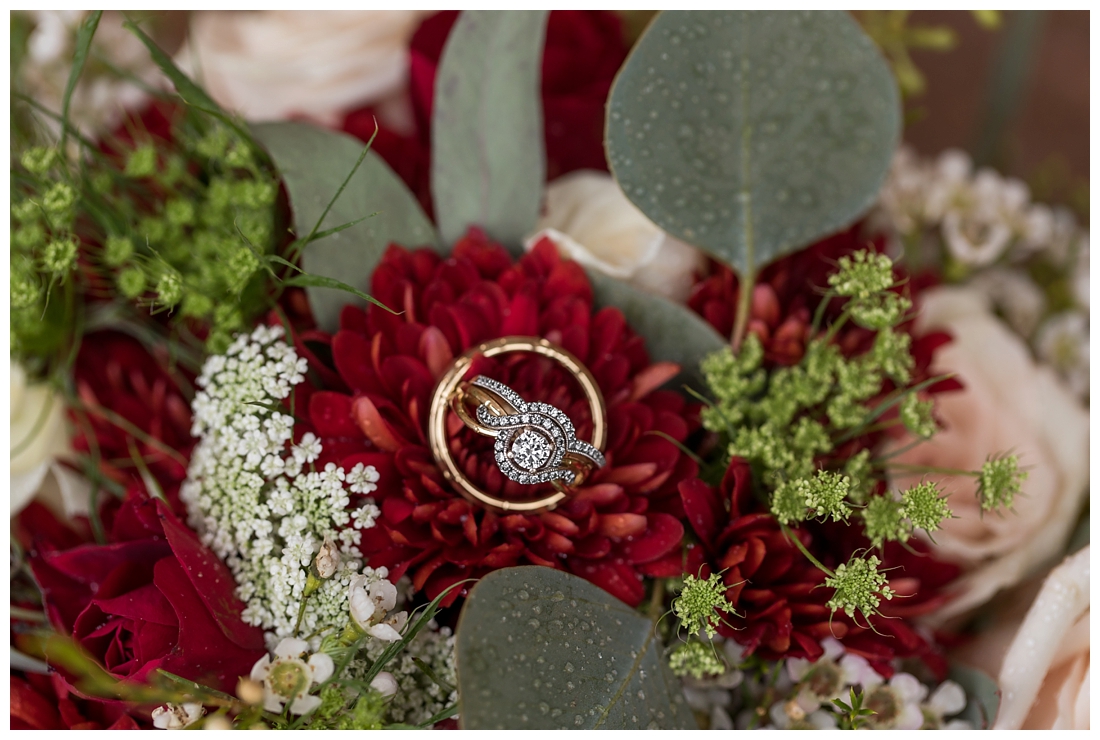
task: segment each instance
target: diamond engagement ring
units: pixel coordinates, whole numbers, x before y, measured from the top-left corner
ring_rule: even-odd
[[[544,339],[531,337],[507,337],[479,345],[455,360],[436,385],[429,414],[428,433],[433,456],[446,477],[466,498],[498,511],[536,511],[551,508],[563,499],[595,469],[604,465],[605,460],[600,448],[606,443],[606,406],[595,379],[574,355]],[[514,352],[536,353],[555,360],[574,376],[588,401],[592,415],[593,434],[591,443],[578,439],[573,422],[563,411],[549,404],[525,401],[522,396],[503,383],[483,375],[464,380],[477,357],[491,357]],[[449,409],[464,425],[484,436],[495,438],[494,455],[497,467],[507,478],[524,485],[552,484],[557,491],[550,493],[534,493],[531,498],[503,499],[479,489],[454,462],[447,433]]]

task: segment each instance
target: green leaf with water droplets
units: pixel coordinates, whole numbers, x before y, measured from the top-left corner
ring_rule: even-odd
[[[410,248],[430,246],[440,251],[434,228],[412,194],[380,157],[371,150],[342,191],[338,192],[362,153],[363,144],[349,136],[296,121],[252,125],[253,136],[268,150],[286,186],[296,234],[304,240],[317,224],[317,231],[302,253],[302,266],[306,273],[335,281],[359,291],[368,291],[372,272],[391,242]],[[313,278],[311,285],[298,276],[299,284],[304,284],[315,319],[322,329],[335,332],[343,305],[363,302],[330,283]]]
[[[626,194],[648,217],[671,234],[697,246],[747,274],[852,222],[874,202],[901,134],[900,97],[891,71],[869,38],[846,13],[838,11],[666,11],[657,16],[632,51],[614,84],[609,101],[607,148],[612,170]]]
[[[576,576],[545,567],[521,566],[488,573],[471,591],[457,625],[456,655],[460,702],[460,724],[465,729],[697,729],[694,718],[684,698],[680,684],[667,668],[663,647],[652,622],[596,586]]]
[[[650,359],[655,362],[664,361],[674,362],[680,365],[681,373],[674,382],[677,386],[685,384],[699,393],[704,393],[708,387],[699,367],[704,358],[727,347],[727,341],[697,314],[684,305],[633,287],[629,284],[593,269],[585,269],[593,289],[595,306],[599,308],[612,307],[619,309],[632,329],[644,338]]]
[[[542,52],[548,11],[515,10],[495,11],[463,10],[448,37],[436,77],[432,116],[432,161],[431,184],[437,221],[444,243],[453,244],[472,226],[480,227],[515,254],[522,253],[521,240],[532,231],[538,218],[545,176],[540,85]]]

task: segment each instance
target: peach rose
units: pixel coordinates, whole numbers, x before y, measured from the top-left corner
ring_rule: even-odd
[[[704,266],[704,256],[699,250],[668,235],[644,216],[625,196],[616,182],[609,174],[590,170],[579,170],[556,179],[546,187],[544,214],[536,227],[541,231],[527,241],[528,249],[543,236],[549,237],[563,255],[611,276],[627,281],[642,289],[683,303],[694,282],[694,274]]]
[[[193,14],[189,38],[176,62],[195,75],[219,104],[252,120],[277,120],[300,114],[328,126],[336,123],[343,112],[360,105],[376,104],[403,90],[407,75],[409,42],[424,12],[420,11],[301,11],[273,10],[265,11],[198,11]]]
[[[1068,557],[1047,575],[1025,615],[1018,602],[998,611],[993,624],[983,631],[977,640],[955,654],[956,659],[997,676],[1001,692],[1001,704],[992,729],[1089,729],[1090,649],[1090,590],[1089,586],[1090,546]]]
[[[933,544],[938,557],[962,564],[965,572],[953,586],[955,598],[930,619],[941,622],[983,604],[997,592],[1049,567],[1064,551],[1088,490],[1088,412],[1066,391],[1049,368],[1036,365],[1024,342],[991,313],[987,299],[977,290],[960,287],[941,287],[924,294],[918,319],[918,330],[945,329],[954,335],[954,341],[937,352],[933,373],[956,373],[966,389],[937,397],[936,413],[946,428],[929,440],[896,457],[899,463],[962,470],[978,470],[989,457],[1004,453],[1016,454],[1028,475],[1010,511],[981,513],[976,495],[977,481],[973,477],[929,475],[925,479],[941,482],[956,518],[945,521]],[[899,475],[896,485],[904,487],[916,479]]]

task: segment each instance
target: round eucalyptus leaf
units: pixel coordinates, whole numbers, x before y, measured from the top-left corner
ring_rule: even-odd
[[[611,91],[607,126],[607,149],[613,172],[627,196],[653,221],[670,233],[705,250],[746,274],[852,222],[873,203],[898,142],[901,122],[899,93],[890,69],[871,41],[845,12],[836,11],[665,11],[656,17],[629,56]]]
[[[596,586],[576,576],[538,565],[500,569],[487,575],[470,591],[456,630],[456,654],[461,726],[466,729],[696,729],[695,719],[684,698],[680,685],[667,667],[662,646],[652,622]]]

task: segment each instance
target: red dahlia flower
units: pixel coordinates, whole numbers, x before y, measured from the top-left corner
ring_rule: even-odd
[[[931,612],[945,602],[938,590],[959,574],[958,567],[934,560],[921,543],[913,539],[908,550],[891,542],[883,554],[883,569],[890,569],[891,583],[899,595],[880,604],[881,617],[873,619],[873,630],[863,618],[853,620],[840,611],[831,614],[826,605],[833,591],[823,585],[826,575],[808,560],[761,504],[752,498],[750,466],[735,457],[717,490],[696,479],[679,485],[686,518],[699,543],[688,547],[686,571],[708,576],[713,572],[722,572],[727,596],[737,612],[718,626],[720,632],[765,659],[800,657],[816,660],[823,652],[819,642],[828,635],[843,641],[848,651],[863,656],[889,676],[891,658],[921,656],[937,671],[945,668],[942,658],[932,652],[930,644],[904,619]],[[826,566],[834,569],[854,552],[870,545],[853,527],[809,524],[794,530],[793,535]]]
[[[320,370],[332,390],[311,392],[308,403],[310,422],[323,441],[325,458],[348,468],[358,462],[374,464],[382,476],[374,496],[383,512],[374,528],[364,532],[360,548],[371,567],[386,566],[396,578],[408,572],[415,586],[433,597],[454,583],[506,566],[536,564],[565,570],[586,578],[633,606],[643,600],[643,566],[679,549],[683,531],[677,485],[697,472],[695,464],[657,431],[682,443],[697,424],[694,410],[678,393],[656,390],[677,372],[671,363],[650,364],[643,342],[614,307],[594,311],[592,289],[580,265],[560,258],[552,243],[544,240],[518,262],[474,230],[444,259],[429,250],[409,251],[392,245],[373,274],[372,294],[387,305],[404,310],[399,317],[377,307],[344,309],[336,335],[302,334],[298,344],[317,368],[321,351],[311,352],[310,339],[327,342],[333,368]],[[596,378],[608,404],[607,462],[576,493],[551,512],[505,514],[491,512],[464,499],[449,486],[434,463],[426,438],[426,420],[433,387],[452,359],[478,343],[506,335],[542,336],[580,357]],[[562,368],[546,358],[525,354],[485,360],[479,370],[509,385],[528,400],[551,403],[574,419],[581,439],[591,434],[591,416],[579,388]],[[498,471],[492,458],[492,443],[453,420],[451,453],[476,485],[497,496],[522,490]]]

